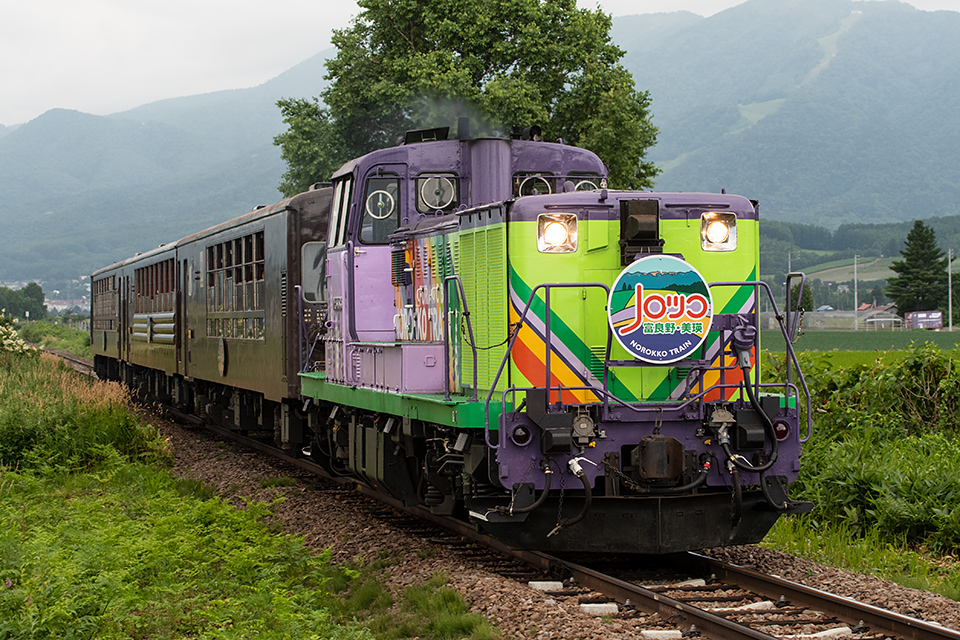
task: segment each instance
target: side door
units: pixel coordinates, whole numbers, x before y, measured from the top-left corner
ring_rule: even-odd
[[[352,338],[347,333],[347,301],[349,292],[347,284],[350,265],[347,257],[352,250],[352,245],[347,238],[347,226],[351,204],[354,180],[352,174],[335,179],[333,202],[329,221],[325,262],[322,276],[326,282],[322,286],[326,291],[328,302],[327,324],[329,329],[323,338],[325,366],[327,379],[336,382],[346,382],[346,372],[344,366],[346,342]]]
[[[179,277],[176,297],[177,313],[178,314],[176,348],[179,373],[185,377],[189,376],[188,350],[189,346],[188,338],[187,303],[192,281],[192,275],[188,261],[185,257],[178,264]]]
[[[351,296],[350,322],[351,332],[361,342],[393,342],[395,338],[394,319],[397,312],[391,280],[391,254],[389,238],[405,220],[404,212],[406,177],[406,164],[381,164],[368,168],[356,190],[358,198],[352,209],[354,213],[350,236],[351,248],[348,254]]]
[[[120,336],[119,340],[120,344],[120,360],[125,361],[129,361],[130,353],[130,325],[133,301],[133,293],[131,290],[131,278],[127,275],[121,276],[120,297],[120,303],[119,324]]]

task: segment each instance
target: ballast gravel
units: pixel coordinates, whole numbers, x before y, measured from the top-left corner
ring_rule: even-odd
[[[276,520],[286,533],[303,537],[308,547],[318,552],[329,547],[335,563],[345,564],[358,559],[391,559],[388,585],[398,593],[407,586],[421,584],[440,571],[449,577],[448,586],[460,592],[474,611],[486,617],[506,638],[582,640],[602,638],[644,638],[643,631],[688,631],[656,616],[632,612],[595,617],[582,610],[578,596],[556,596],[485,570],[478,561],[458,555],[455,548],[432,544],[412,533],[408,533],[371,513],[371,502],[345,494],[342,489],[267,456],[238,447],[201,428],[188,427],[150,415],[149,419],[169,441],[175,458],[174,474],[199,481],[242,509],[248,500],[268,502],[284,498],[273,506]],[[888,581],[844,572],[771,550],[751,545],[706,551],[709,555],[831,592],[960,630],[960,603],[928,592],[904,588]],[[271,487],[269,480],[281,477],[297,479],[291,486]]]

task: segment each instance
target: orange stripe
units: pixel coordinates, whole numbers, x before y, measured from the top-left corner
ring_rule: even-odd
[[[514,345],[512,353],[513,362],[520,372],[531,385],[545,384],[546,376],[545,351],[545,344],[533,330],[525,326]],[[550,386],[555,388],[559,385],[568,386],[582,386],[583,382],[560,358],[553,350],[551,360],[551,375]],[[563,401],[567,403],[579,403],[586,402],[585,397],[589,394],[584,391],[573,391],[563,390],[562,395]]]

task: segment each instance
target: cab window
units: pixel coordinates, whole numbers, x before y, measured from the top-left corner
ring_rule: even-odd
[[[326,252],[327,242],[307,242],[302,247],[301,266],[302,272],[301,277],[303,301],[314,303],[326,301]]]
[[[359,238],[362,244],[387,244],[389,236],[399,227],[400,219],[400,180],[398,174],[388,173],[382,173],[367,180],[362,207],[362,214]]]
[[[335,183],[331,217],[329,222],[328,235],[328,247],[336,247],[343,245],[346,241],[347,220],[352,186],[352,176],[348,176]]]
[[[425,214],[448,213],[455,210],[460,205],[459,190],[459,183],[457,175],[453,173],[425,173],[418,176],[416,181],[417,195],[416,199],[418,212]]]

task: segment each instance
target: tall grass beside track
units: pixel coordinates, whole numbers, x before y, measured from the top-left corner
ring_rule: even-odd
[[[794,496],[812,501],[816,506],[811,514],[781,522],[768,539],[768,544],[835,566],[880,575],[911,586],[920,586],[960,600],[960,565],[955,561],[960,548],[960,371],[959,354],[925,342],[891,353],[805,352],[799,356],[810,390],[815,423],[813,438],[804,447],[799,479],[792,491]],[[782,357],[776,357],[773,376],[782,375]]]
[[[426,639],[498,637],[484,619],[470,613],[460,594],[443,587],[443,575],[403,593],[397,603],[381,581],[389,559],[358,560],[350,567],[331,566],[329,552],[314,556],[299,539],[282,534],[268,523],[272,506],[253,502],[238,510],[195,482],[178,480],[169,473],[170,451],[156,429],[138,422],[128,410],[130,400],[122,387],[81,377],[54,358],[31,349],[7,327],[0,326],[0,565],[0,640],[27,638],[322,638],[329,639],[420,637]]]

